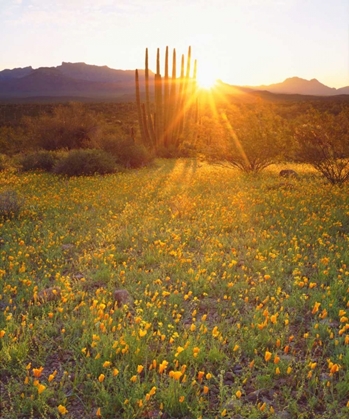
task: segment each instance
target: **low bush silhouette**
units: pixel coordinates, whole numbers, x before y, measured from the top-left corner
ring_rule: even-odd
[[[22,156],[19,160],[21,166],[23,171],[40,170],[48,171],[52,171],[53,167],[57,163],[58,159],[57,155],[52,152],[43,150],[43,151],[34,152],[27,155]]]
[[[108,136],[101,140],[100,139],[99,145],[104,151],[113,156],[117,164],[121,165],[128,168],[135,168],[143,166],[149,163],[152,159],[151,153],[147,150],[145,146],[136,142],[131,139],[124,138],[118,139]]]
[[[232,105],[226,106],[215,115],[211,116],[203,116],[200,121],[197,131],[197,146],[200,152],[204,154],[209,161],[217,161],[224,162],[231,166],[239,169],[244,172],[250,172],[257,173],[269,166],[281,160],[283,157],[285,146],[285,136],[282,118],[277,115],[275,108],[272,104],[267,104],[259,102],[252,105],[241,104],[240,106]]]
[[[105,174],[112,173],[116,170],[115,159],[103,150],[91,149],[78,149],[70,151],[64,158],[59,160],[53,169],[54,173],[70,176],[77,176],[99,174]]]
[[[301,162],[310,164],[318,171],[332,184],[340,185],[349,180],[349,120],[347,112],[343,111],[337,115],[326,113],[321,113],[313,109],[311,110],[300,120],[295,128],[294,136],[296,143],[296,159]]]

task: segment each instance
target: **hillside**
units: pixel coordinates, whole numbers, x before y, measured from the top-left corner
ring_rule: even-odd
[[[127,70],[113,69],[106,66],[99,66],[82,63],[72,63],[64,62],[56,67],[42,67],[35,70],[30,66],[24,68],[8,69],[0,71],[0,100],[13,101],[19,100],[26,101],[56,101],[63,98],[67,99],[90,100],[134,101],[135,92],[135,70]],[[255,96],[265,96],[269,94],[324,96],[349,95],[349,86],[338,89],[328,87],[315,79],[307,80],[297,77],[291,77],[280,83],[270,85],[252,86],[234,86],[220,81],[216,87],[216,93],[226,94],[239,100],[250,100]],[[140,70],[140,88],[144,91],[144,70]],[[154,73],[150,72],[152,78]]]

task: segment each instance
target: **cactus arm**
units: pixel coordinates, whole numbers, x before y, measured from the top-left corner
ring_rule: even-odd
[[[138,69],[136,69],[135,74],[136,95],[137,112],[140,129],[141,137],[143,144],[145,144],[147,139],[146,138],[143,121],[142,114],[140,98],[139,78]]]

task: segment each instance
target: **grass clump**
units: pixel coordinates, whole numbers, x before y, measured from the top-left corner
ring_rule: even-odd
[[[114,172],[116,167],[114,159],[104,151],[96,149],[79,149],[70,151],[66,156],[59,160],[53,169],[54,173],[70,176],[92,175],[97,174],[106,174]]]
[[[0,192],[0,217],[5,218],[11,218],[17,216],[20,212],[22,208],[23,204],[23,199],[21,199],[18,193],[14,190],[9,190],[11,189]]]

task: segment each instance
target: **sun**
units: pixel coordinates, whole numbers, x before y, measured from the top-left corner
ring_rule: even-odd
[[[205,70],[198,71],[197,78],[197,83],[199,87],[199,88],[203,89],[208,90],[212,89],[216,84],[218,79],[213,72],[207,69],[208,70],[203,69]]]

